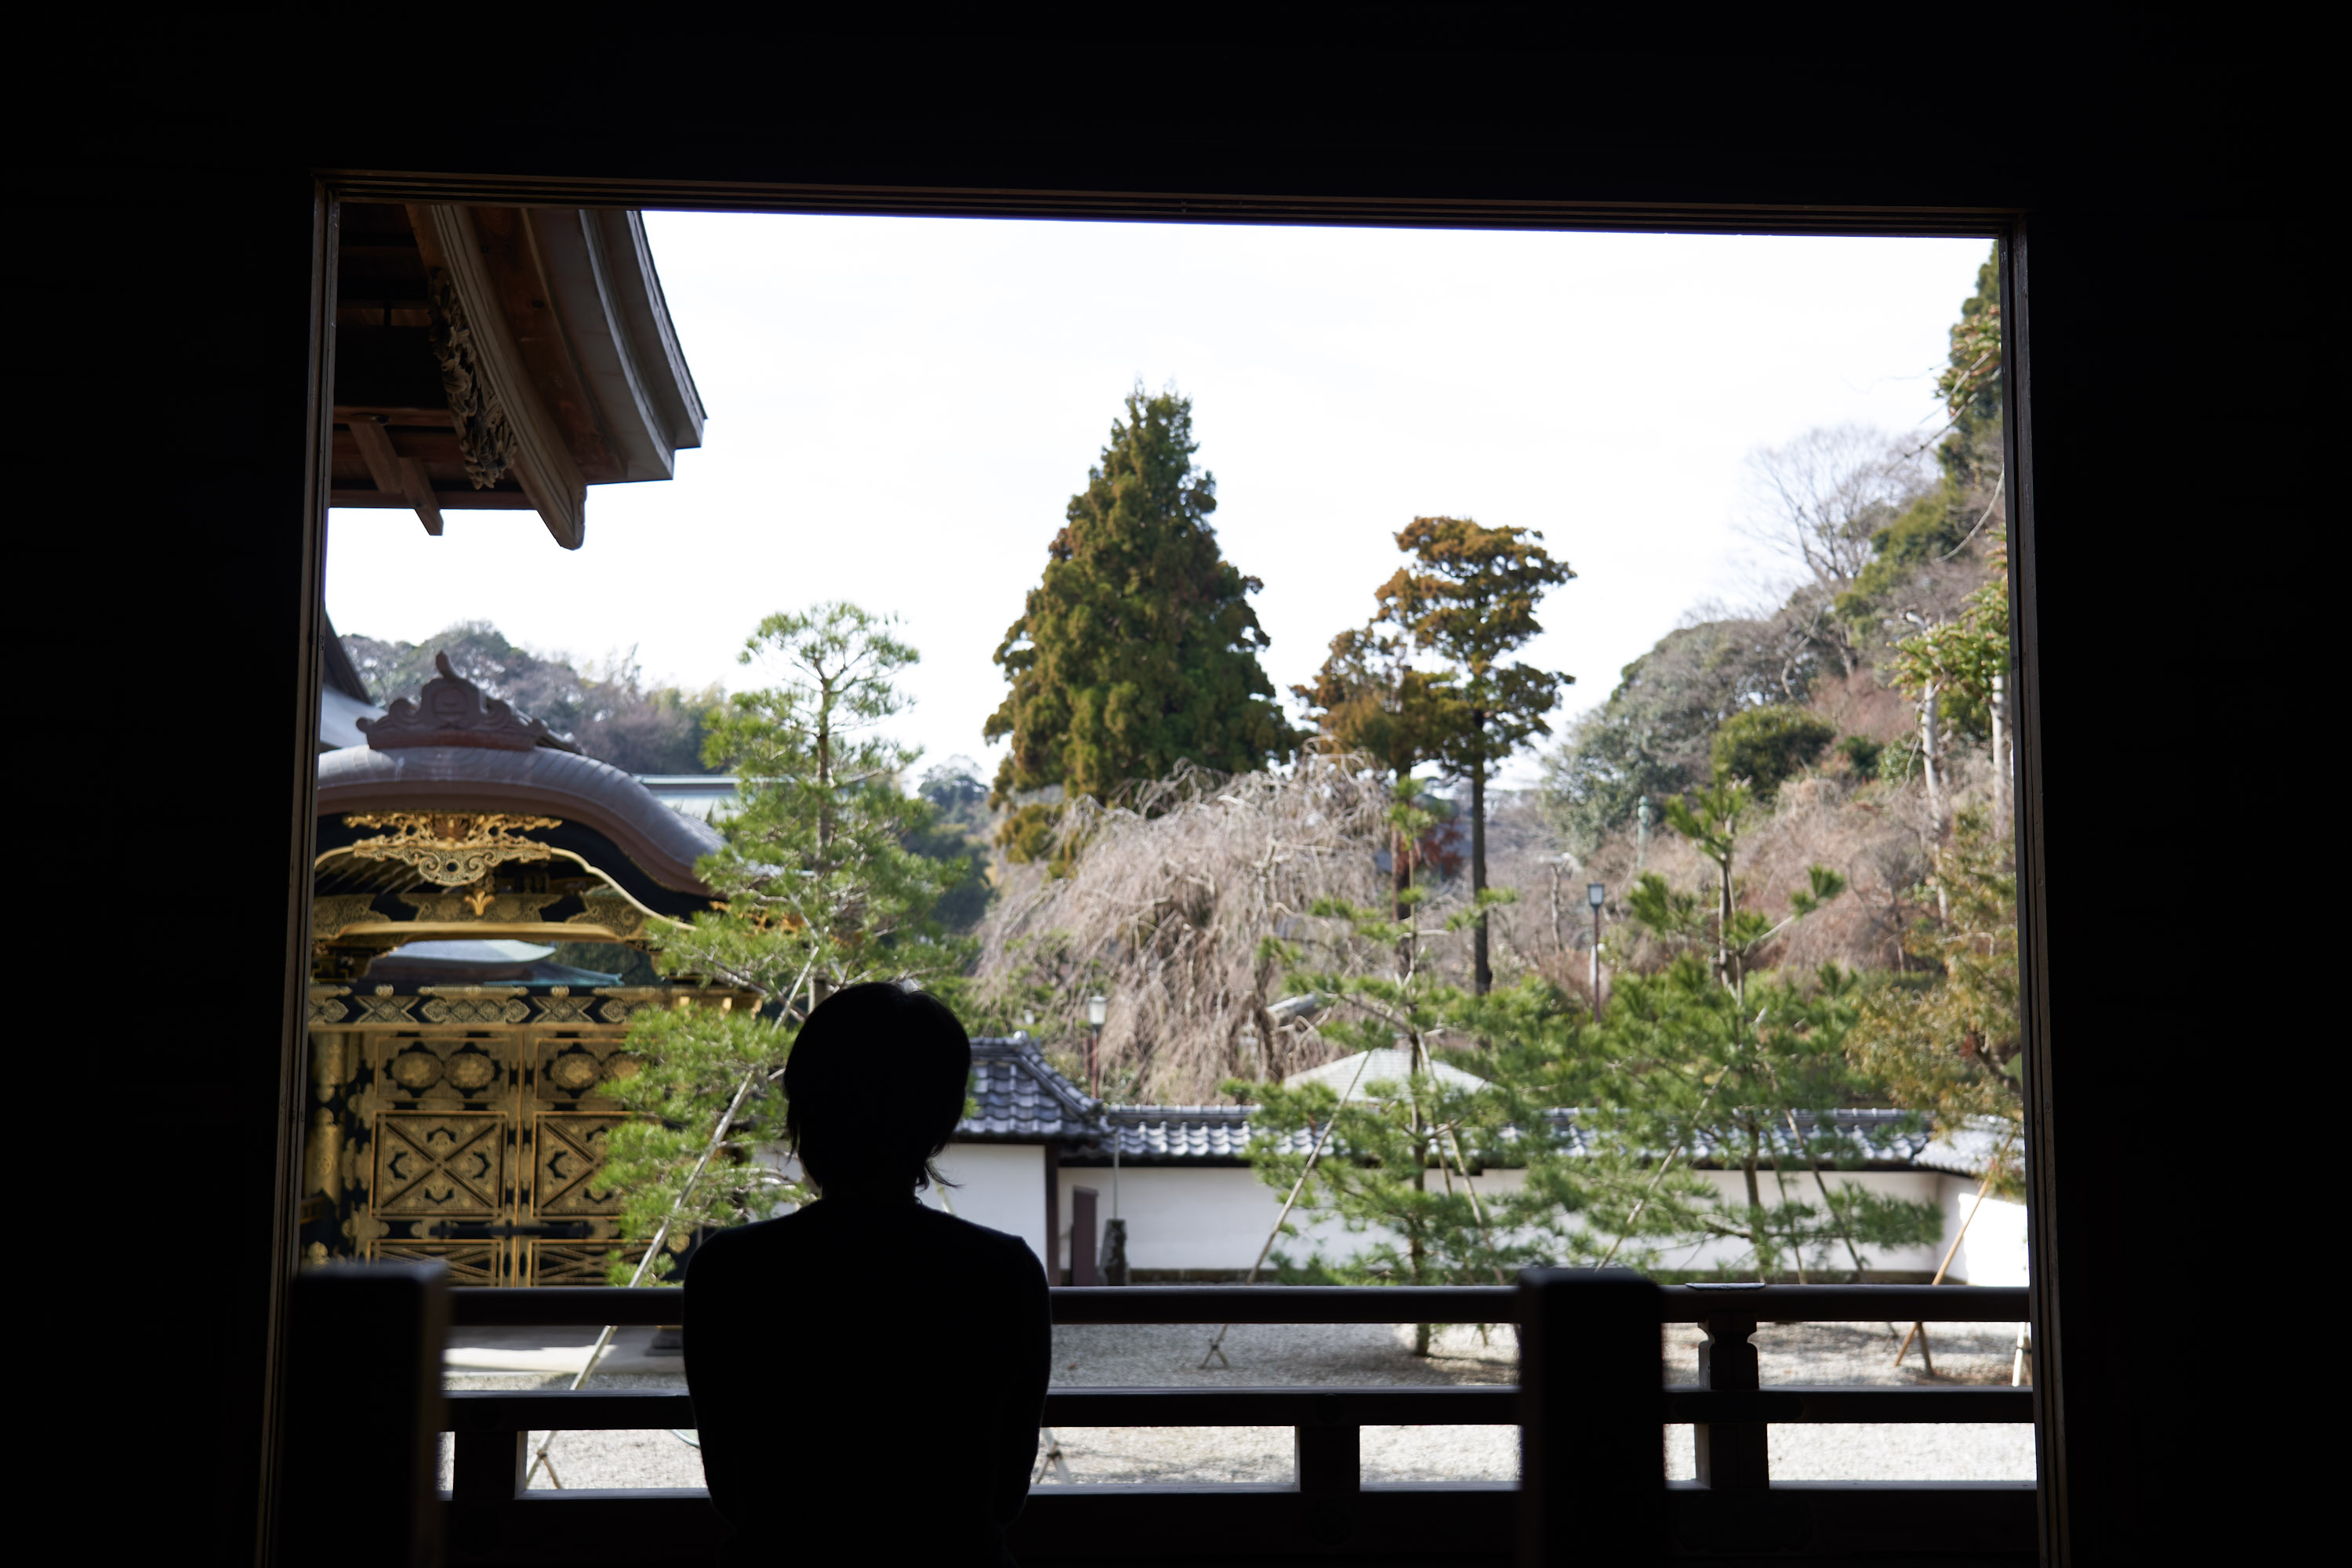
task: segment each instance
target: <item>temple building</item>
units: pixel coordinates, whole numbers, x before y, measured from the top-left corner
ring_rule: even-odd
[[[646,981],[641,952],[651,933],[707,906],[710,891],[694,876],[695,860],[720,847],[712,827],[667,807],[627,773],[586,756],[452,673],[443,673],[378,717],[356,717],[362,742],[322,752],[319,761],[309,1089],[300,1244],[306,1259],[438,1258],[462,1285],[601,1283],[619,1240],[617,1195],[598,1184],[605,1137],[623,1113],[602,1090],[634,1066],[622,1047],[631,1015],[645,1006],[748,1005],[749,994]],[[557,962],[559,945],[607,954],[605,968]]]

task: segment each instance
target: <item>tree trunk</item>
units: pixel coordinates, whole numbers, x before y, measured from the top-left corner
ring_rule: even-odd
[[[1728,938],[1728,926],[1734,913],[1734,883],[1731,855],[1727,851],[1718,863],[1719,887],[1717,924],[1718,935],[1717,967],[1719,981],[1740,994],[1739,977],[1735,973]]]
[[[1942,791],[1938,770],[1937,731],[1938,726],[1938,698],[1936,683],[1930,682],[1926,689],[1919,710],[1919,718],[1922,749],[1923,775],[1930,814],[1932,836],[1940,837],[1943,819]]]
[[[1423,1283],[1424,1246],[1417,1226],[1408,1233],[1408,1255],[1411,1283],[1417,1286]],[[1430,1352],[1432,1325],[1424,1322],[1416,1324],[1413,1355],[1426,1357]],[[1419,1141],[1415,1139],[1417,1155],[1413,1184],[1417,1191],[1425,1191],[1426,1176],[1426,1160],[1418,1157]]]
[[[1392,917],[1401,925],[1406,924],[1412,916],[1407,896],[1412,885],[1415,847],[1412,836],[1400,827],[1391,826]],[[1397,952],[1397,973],[1400,983],[1409,981],[1413,970],[1413,938],[1408,933],[1399,939]],[[1410,779],[1412,770],[1408,767],[1398,771],[1400,786]]]
[[[2010,777],[2005,715],[2005,677],[1996,672],[1991,678],[1990,708],[1994,826],[1997,832],[2003,826],[2008,817]]]
[[[1474,763],[1471,772],[1472,889],[1474,900],[1486,889],[1486,760],[1481,754]],[[1478,910],[1472,928],[1474,951],[1474,991],[1483,996],[1490,991],[1492,983],[1487,910]]]
[[[1769,1238],[1765,1229],[1759,1179],[1759,1170],[1752,1137],[1748,1142],[1748,1151],[1743,1164],[1743,1171],[1748,1205],[1748,1221],[1751,1241],[1758,1254],[1759,1278],[1765,1274],[1765,1254],[1769,1246]]]

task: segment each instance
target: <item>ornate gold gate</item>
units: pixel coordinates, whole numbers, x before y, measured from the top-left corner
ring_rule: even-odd
[[[524,986],[424,986],[412,995],[362,985],[312,987],[311,1114],[303,1230],[313,1263],[333,1257],[440,1258],[457,1285],[603,1284],[613,1256],[641,1257],[642,1246],[617,1237],[618,1194],[599,1183],[608,1135],[624,1113],[602,1089],[635,1068],[623,1039],[632,1011],[677,995],[671,987],[609,987],[577,997],[560,985],[536,994]]]

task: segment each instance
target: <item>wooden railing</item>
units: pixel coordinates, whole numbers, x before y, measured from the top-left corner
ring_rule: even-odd
[[[1142,1287],[1054,1290],[1057,1324],[1313,1324],[1442,1322],[1520,1325],[1526,1387],[1054,1388],[1045,1415],[1053,1426],[1290,1426],[1297,1436],[1294,1484],[1039,1486],[1015,1525],[1013,1547],[1024,1562],[1274,1561],[1328,1557],[1402,1564],[1658,1559],[2024,1563],[2036,1551],[2032,1483],[1772,1483],[1765,1434],[1771,1424],[2031,1422],[2033,1390],[1972,1386],[1760,1386],[1751,1337],[1759,1323],[1811,1321],[2021,1321],[2028,1311],[2023,1289],[1886,1286],[1655,1287],[1631,1276],[1557,1269],[1509,1289]],[[691,1398],[682,1391],[463,1391],[447,1395],[454,1483],[445,1509],[451,1561],[462,1563],[709,1562],[720,1527],[699,1489],[524,1490],[530,1431],[690,1427]],[[1532,1488],[1500,1482],[1363,1486],[1359,1474],[1363,1426],[1520,1425]],[[676,1321],[680,1298],[671,1290],[557,1288],[454,1292],[450,1310],[457,1327],[634,1325]],[[1664,1385],[1658,1375],[1661,1323],[1698,1323],[1706,1334],[1697,1386]],[[1660,1426],[1694,1425],[1699,1480],[1668,1485],[1659,1479]]]

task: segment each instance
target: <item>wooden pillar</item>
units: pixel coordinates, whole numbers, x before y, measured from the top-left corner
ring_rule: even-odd
[[[1518,1556],[1522,1568],[1550,1568],[1559,1564],[1633,1564],[1656,1561],[1664,1537],[1664,1394],[1660,1293],[1654,1284],[1630,1269],[1528,1269],[1520,1274],[1522,1468]]]
[[[295,1369],[284,1411],[288,1436],[279,1513],[280,1560],[293,1563],[329,1560],[355,1568],[411,1568],[441,1560],[441,1505],[437,1493],[437,1437],[444,1426],[442,1364],[450,1323],[446,1272],[440,1263],[331,1264],[305,1272],[295,1283],[290,1306],[289,1361]],[[478,1463],[461,1473],[460,1488],[478,1492]],[[510,1450],[507,1477],[518,1475]]]
[[[1696,1424],[1694,1431],[1697,1480],[1715,1490],[1763,1490],[1769,1487],[1768,1426],[1760,1422]],[[1751,1338],[1758,1325],[1753,1316],[1713,1316],[1700,1321],[1706,1338],[1699,1350],[1699,1383],[1704,1389],[1752,1393],[1759,1388],[1759,1357]]]
[[[1070,1275],[1071,1285],[1091,1287],[1099,1283],[1097,1262],[1098,1191],[1081,1186],[1073,1188]]]
[[[1059,1228],[1058,1145],[1047,1142],[1044,1146],[1045,1255],[1042,1260],[1049,1286],[1063,1283],[1060,1261]]]

